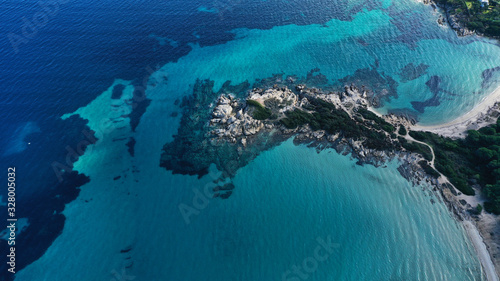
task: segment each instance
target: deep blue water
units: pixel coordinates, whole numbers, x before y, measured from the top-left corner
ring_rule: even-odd
[[[60,182],[53,169],[53,162],[66,163],[68,148],[76,150],[78,144],[89,139],[85,120],[76,116],[63,120],[59,117],[66,113],[73,112],[94,100],[118,78],[130,80],[137,86],[155,70],[166,64],[187,56],[193,49],[192,44],[197,44],[195,54],[204,54],[199,48],[221,45],[237,38],[236,29],[269,30],[276,26],[326,24],[333,19],[349,21],[359,12],[372,10],[382,5],[383,1],[283,1],[279,0],[257,1],[222,0],[208,1],[63,1],[46,11],[35,1],[7,1],[0,3],[0,90],[2,99],[0,103],[0,160],[2,171],[13,165],[17,168],[17,183],[18,217],[28,218],[29,225],[18,237],[18,270],[39,258],[62,231],[66,218],[61,214],[66,204],[76,199],[80,191],[78,187],[92,179],[75,172]],[[398,40],[411,50],[417,50],[418,40],[440,38],[457,46],[469,44],[473,39],[459,39],[436,28],[424,29],[425,14],[407,14],[389,7],[386,12],[392,16],[391,23],[401,30]],[[11,42],[12,34],[22,35],[26,20],[33,24],[33,16],[41,12],[46,14],[46,22],[15,50]],[[382,32],[364,38],[371,43],[381,39],[380,44],[390,43],[395,38]],[[7,280],[5,264],[0,263],[0,277]],[[0,252],[4,252],[6,245],[5,240],[0,240]],[[320,55],[329,52],[318,45]],[[5,181],[6,171],[0,174],[0,181]],[[491,67],[497,66],[495,59],[491,59]],[[374,59],[384,55],[371,53]],[[6,190],[1,189],[0,194],[5,198]],[[77,160],[70,155],[70,162]]]

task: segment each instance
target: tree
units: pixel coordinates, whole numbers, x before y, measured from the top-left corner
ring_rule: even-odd
[[[485,147],[481,147],[476,151],[476,155],[481,159],[479,160],[488,161],[492,159],[492,158],[496,156],[496,152],[489,149]]]

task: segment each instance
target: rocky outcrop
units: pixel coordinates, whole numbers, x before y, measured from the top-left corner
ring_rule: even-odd
[[[446,18],[449,25],[452,29],[456,31],[456,33],[460,36],[466,36],[473,35],[475,32],[468,29],[460,24],[460,20],[459,17],[461,16],[451,14],[452,9],[449,5],[445,8],[446,14]]]
[[[218,100],[218,104],[216,108],[214,109],[213,114],[214,117],[223,120],[227,120],[233,112],[233,107],[229,104],[231,103],[231,99],[223,95],[222,94]]]
[[[289,88],[285,87],[276,87],[264,90],[256,88],[251,91],[247,99],[248,100],[254,100],[266,107],[266,102],[267,103],[274,107],[279,107],[279,112],[284,112],[296,106],[298,99],[297,95],[290,90]]]
[[[315,88],[306,88],[305,85],[299,85],[295,87],[300,93],[305,96],[298,101],[296,108],[302,108],[306,107],[309,103],[307,96],[309,96],[323,100],[327,102],[331,103],[337,107],[342,109],[350,114],[352,114],[358,106],[366,107],[371,105],[368,99],[367,93],[365,90],[361,90],[353,85],[349,86],[345,86],[343,92],[324,92],[319,89]]]
[[[235,143],[238,137],[254,135],[260,131],[265,126],[262,122],[253,118],[253,117],[248,114],[247,106],[229,95],[222,94],[218,99],[217,104],[212,113],[213,118],[210,121],[210,125],[214,129],[209,133],[218,137],[219,138],[226,138]]]
[[[472,35],[476,33],[476,32],[465,27],[462,23],[467,21],[466,16],[462,14],[458,15],[453,14],[454,8],[449,4],[444,5],[436,2],[432,0],[424,0],[423,3],[426,4],[430,4],[436,10],[437,7],[441,8],[441,10],[444,16],[440,14],[437,20],[437,23],[442,26],[446,24],[456,32],[458,36],[462,37]]]
[[[423,157],[403,151],[394,133],[394,128],[402,127],[409,128],[412,122],[404,117],[391,114],[381,117],[369,112],[370,98],[366,90],[350,85],[345,86],[343,91],[326,91],[316,88],[308,88],[303,83],[292,87],[275,85],[267,88],[254,88],[241,95],[236,95],[226,92],[217,93],[214,104],[208,99],[203,98],[198,107],[187,106],[183,115],[182,137],[164,147],[165,152],[162,158],[162,165],[175,171],[193,173],[205,173],[210,162],[215,164],[229,175],[233,175],[240,165],[244,165],[261,151],[293,136],[294,142],[313,145],[319,149],[332,148],[343,154],[349,154],[358,159],[358,164],[369,164],[380,166],[396,155],[394,151],[399,150],[405,154],[416,155],[412,161],[421,161]],[[297,110],[311,120],[301,123],[297,126],[287,127],[282,119],[290,118],[290,113]],[[330,111],[331,125],[323,126],[312,123],[317,110]],[[347,135],[339,122],[345,121],[354,127]],[[256,119],[256,110],[269,113],[260,120]],[[197,99],[188,104],[199,104]],[[195,131],[202,132],[202,134],[191,134]],[[386,126],[395,126],[389,131]],[[195,97],[204,97],[199,93]],[[319,119],[315,122],[320,122],[325,119]]]

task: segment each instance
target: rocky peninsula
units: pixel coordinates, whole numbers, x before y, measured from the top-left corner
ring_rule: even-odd
[[[241,94],[226,87],[217,93],[213,92],[211,81],[198,81],[194,95],[179,102],[184,111],[179,131],[172,142],[165,144],[160,165],[176,173],[202,176],[206,174],[210,165],[215,164],[227,179],[233,177],[239,168],[244,166],[261,152],[277,145],[288,138],[293,138],[295,144],[304,144],[319,150],[331,148],[345,155],[351,155],[358,160],[359,165],[369,164],[379,166],[394,158],[400,159],[402,164],[399,170],[404,177],[415,183],[426,181],[433,184],[438,184],[437,177],[438,173],[431,167],[432,156],[429,147],[411,138],[406,132],[416,123],[406,117],[390,114],[382,117],[371,111],[374,101],[378,102],[371,90],[347,84],[342,91],[327,90],[300,84],[292,85],[293,77],[287,77],[288,83],[276,84],[266,87],[254,87]]]
[[[227,183],[227,179],[231,179],[241,167],[245,166],[262,152],[273,147],[290,138],[298,145],[306,145],[320,151],[326,149],[334,149],[339,153],[355,158],[360,166],[366,164],[381,166],[393,159],[398,159],[400,166],[398,170],[403,177],[415,184],[427,183],[447,205],[450,210],[458,219],[467,223],[465,227],[476,245],[484,242],[478,238],[496,235],[491,225],[480,225],[480,216],[492,216],[488,214],[481,215],[478,205],[471,201],[463,199],[462,189],[457,190],[454,179],[450,180],[435,167],[442,165],[441,158],[436,159],[435,151],[436,146],[415,138],[416,121],[402,115],[379,115],[373,107],[379,105],[380,100],[373,91],[362,86],[346,85],[341,90],[330,88],[309,87],[303,83],[296,83],[296,77],[288,76],[285,80],[277,76],[254,84],[251,89],[248,82],[233,86],[228,82],[217,92],[213,91],[214,85],[212,81],[196,81],[192,95],[176,102],[182,109],[181,125],[173,140],[164,146],[160,165],[175,173],[203,176],[207,174],[210,166],[215,165],[222,173],[222,178],[213,181],[219,185],[214,188],[214,197],[228,199],[235,190],[233,184]],[[497,264],[498,247],[496,238],[484,239],[490,254],[480,253],[482,257],[492,255],[494,263],[482,260],[484,268],[490,267],[490,276],[492,264]],[[470,222],[474,221],[481,232],[481,236],[475,235]]]

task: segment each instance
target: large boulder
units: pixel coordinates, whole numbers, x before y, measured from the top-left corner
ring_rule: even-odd
[[[325,131],[323,130],[317,130],[319,131],[314,131],[313,133],[313,137],[317,138],[315,139],[320,139],[325,135]]]
[[[220,104],[215,108],[213,112],[213,116],[217,118],[229,118],[230,114],[232,113],[233,109],[230,105],[224,104]]]
[[[247,99],[252,100],[259,101],[262,105],[266,101],[271,99],[276,101],[281,106],[287,106],[294,105],[298,102],[298,98],[289,88],[283,87],[285,88],[274,88],[268,89],[262,92],[259,88],[255,90],[250,93]]]
[[[219,98],[218,103],[220,105],[229,105],[231,101],[231,100],[223,95],[222,94]]]
[[[227,129],[229,130],[231,136],[235,137],[240,136],[242,135],[243,131],[242,132],[242,127],[240,123],[240,121],[237,121],[229,125]]]

